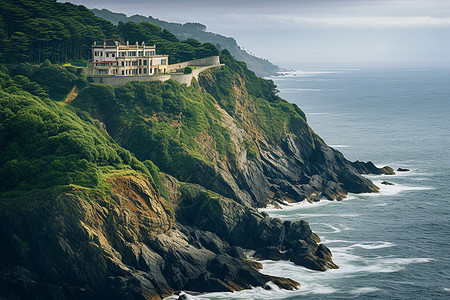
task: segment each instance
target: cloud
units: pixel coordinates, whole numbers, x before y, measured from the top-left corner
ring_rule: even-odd
[[[259,18],[284,24],[295,24],[316,26],[331,27],[363,28],[404,28],[427,27],[450,27],[450,17],[430,17],[426,16],[408,17],[331,17],[306,17],[291,15],[260,15]]]

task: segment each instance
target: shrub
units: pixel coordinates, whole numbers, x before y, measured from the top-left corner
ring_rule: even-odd
[[[185,74],[191,74],[192,72],[192,67],[187,66],[186,68],[185,66],[184,73]]]

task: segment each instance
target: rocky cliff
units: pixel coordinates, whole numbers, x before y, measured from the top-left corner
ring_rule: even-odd
[[[302,244],[299,246],[292,246],[292,254],[300,260],[307,256],[314,269],[319,263],[323,268],[332,263],[326,248],[322,248],[313,241],[317,239],[306,224],[283,224],[242,206],[235,212],[235,202],[223,200],[231,205],[224,214],[214,215],[217,219],[201,221],[202,217],[197,218],[197,222],[212,222],[217,230],[210,231],[187,217],[186,202],[182,202],[181,213],[186,220],[180,223],[175,220],[172,207],[146,178],[138,176],[113,177],[108,180],[112,188],[110,193],[93,201],[86,199],[84,191],[75,188],[53,195],[44,195],[27,200],[27,206],[4,206],[1,212],[0,231],[2,238],[0,249],[0,296],[6,299],[159,299],[180,290],[203,292],[220,291],[232,291],[263,285],[270,281],[284,289],[295,289],[299,285],[295,281],[261,274],[257,270],[259,264],[247,261],[240,246],[252,246],[248,243],[242,244],[243,237],[231,231],[244,229],[242,221],[251,222],[256,234],[253,245],[276,245],[281,242],[277,235],[282,231],[286,231],[286,240]],[[226,235],[220,235],[221,225],[214,222],[227,219],[234,216],[240,216],[230,222]],[[307,248],[298,257],[294,250],[302,245]],[[184,224],[200,225],[192,228]]]
[[[225,160],[218,155],[211,155],[211,146],[204,149],[214,162],[210,171],[203,174],[215,173],[218,179],[211,181],[209,176],[198,175],[198,182],[204,186],[238,200],[241,204],[257,207],[264,207],[269,204],[301,201],[305,199],[311,202],[324,198],[331,200],[343,200],[348,192],[356,193],[377,192],[378,188],[369,180],[361,176],[361,174],[392,174],[392,170],[387,167],[380,169],[371,163],[349,162],[341,153],[330,147],[309,127],[303,114],[295,111],[284,121],[275,120],[277,128],[274,130],[269,127],[271,122],[269,114],[275,114],[274,107],[269,107],[268,111],[250,91],[248,77],[252,75],[244,71],[235,72],[231,81],[234,104],[229,108],[217,105],[222,125],[229,130],[231,139],[236,150],[234,158]],[[223,73],[220,69],[202,73],[199,79],[200,86],[217,99],[220,104],[224,97],[217,88]],[[280,101],[275,97],[272,101]]]
[[[265,285],[270,281],[283,289],[295,289],[300,284],[292,280],[265,275],[257,271],[262,265],[245,257],[243,249],[251,250],[254,258],[290,261],[313,270],[323,271],[339,267],[333,262],[331,252],[311,230],[307,221],[291,222],[274,219],[256,209],[270,204],[321,199],[343,199],[348,192],[377,192],[377,187],[359,174],[392,172],[389,168],[378,169],[373,163],[349,162],[337,151],[327,146],[309,127],[302,111],[277,96],[274,83],[259,78],[227,53],[221,53],[224,64],[220,69],[207,71],[189,87],[174,82],[130,83],[117,87],[88,84],[70,104],[58,104],[39,93],[32,94],[25,89],[33,85],[24,75],[12,76],[0,70],[0,188],[0,298],[12,299],[159,299],[182,290],[201,292],[232,291]],[[43,65],[38,71],[49,69],[63,74],[67,71],[60,67]]]

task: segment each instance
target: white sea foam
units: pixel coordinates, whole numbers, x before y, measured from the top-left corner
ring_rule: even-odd
[[[335,148],[347,148],[351,147],[347,145],[342,145],[339,144],[335,145],[329,145],[330,147]]]
[[[297,213],[299,214],[291,215],[291,217],[307,218],[312,217],[335,217],[352,218],[360,216],[357,214],[334,214],[330,213],[326,214],[322,213],[323,214],[307,213]]]
[[[293,203],[279,204],[282,210],[287,210],[285,211],[292,210],[290,211],[295,210],[312,208],[316,208],[319,206],[326,205],[331,203],[335,203],[338,201],[334,201],[323,199],[322,200],[315,202],[311,203],[306,200],[301,201],[296,203]],[[264,211],[270,213],[276,213],[282,211],[278,208],[276,208],[272,205],[268,205],[266,208],[260,208],[257,210],[261,211]]]
[[[411,186],[399,184],[397,183],[393,185],[386,185],[380,184],[384,181],[380,180],[377,180],[373,182],[379,187],[380,187],[380,194],[383,195],[395,195],[405,191],[409,191],[416,190],[414,191],[425,190],[431,190],[434,188],[430,187],[416,186]]]
[[[395,246],[395,244],[388,242],[380,241],[376,241],[378,242],[371,242],[357,243],[350,246],[347,248],[361,248],[369,250],[374,249],[388,248],[389,247]]]
[[[424,186],[413,186],[405,185],[393,182],[395,185],[388,185],[382,184],[383,181],[387,181],[392,182],[391,177],[386,177],[386,179],[379,179],[374,176],[364,176],[371,180],[376,185],[380,188],[379,193],[363,193],[359,194],[349,193],[347,199],[347,200],[354,199],[370,197],[375,197],[380,195],[385,196],[389,196],[396,195],[403,192],[408,191],[434,190],[434,187]],[[383,176],[388,176],[387,174]]]
[[[350,294],[354,295],[355,296],[360,296],[367,293],[374,292],[380,290],[380,289],[373,287],[364,287],[362,288],[358,288],[351,291],[350,290]]]
[[[374,206],[379,207],[384,207],[389,205],[391,204],[387,203],[383,202],[384,203],[379,203],[374,205]]]
[[[322,237],[321,242],[325,244],[342,243],[357,243],[354,241],[345,240],[335,239],[329,239],[323,238]]]
[[[338,227],[329,224],[323,223],[313,223],[310,225],[321,225],[326,227],[327,228],[332,230],[330,231],[331,230],[324,231],[316,228],[314,231],[319,234],[333,233],[337,233],[341,232],[341,229],[337,228]]]

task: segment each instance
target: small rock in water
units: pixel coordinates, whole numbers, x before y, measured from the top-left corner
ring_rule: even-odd
[[[387,181],[383,181],[382,183],[381,181],[381,184],[386,185],[393,185],[395,184]]]
[[[395,175],[395,174],[394,170],[390,167],[389,166],[385,166],[383,167],[379,170],[383,173],[381,174],[390,175]]]
[[[271,290],[273,289],[269,286],[271,285],[266,284],[262,287],[266,290]]]
[[[410,169],[402,168],[398,168],[397,171],[400,172],[406,172],[410,171]]]
[[[184,300],[188,299],[187,295],[185,294],[180,295],[177,299],[178,300]]]

